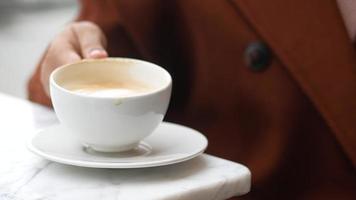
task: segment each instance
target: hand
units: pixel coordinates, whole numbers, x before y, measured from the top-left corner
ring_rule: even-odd
[[[41,65],[41,81],[47,95],[49,96],[49,77],[52,71],[58,67],[62,65],[75,62],[85,58],[104,58],[108,56],[108,55],[105,49],[106,47],[106,40],[105,36],[100,28],[95,24],[91,22],[74,22],[67,26],[62,32],[57,35],[51,43],[45,55]]]

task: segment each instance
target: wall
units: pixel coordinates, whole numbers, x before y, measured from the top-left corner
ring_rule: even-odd
[[[75,18],[78,8],[76,1],[33,1],[1,1],[0,6],[0,93],[5,93],[22,98],[26,98],[27,94],[26,90],[26,86],[28,79],[33,71],[35,66],[49,42],[54,36],[57,33],[70,21]]]

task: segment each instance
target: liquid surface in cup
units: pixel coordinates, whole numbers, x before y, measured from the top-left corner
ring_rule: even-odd
[[[77,93],[91,96],[104,97],[123,97],[132,96],[149,92],[153,90],[154,88],[148,85],[138,81],[130,80],[131,81],[119,82],[111,82],[89,83],[72,83],[66,84],[65,88],[72,91]]]

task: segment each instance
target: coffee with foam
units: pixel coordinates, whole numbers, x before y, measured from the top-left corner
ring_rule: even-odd
[[[69,83],[65,85],[65,88],[72,91],[76,93],[90,96],[103,97],[122,97],[133,96],[149,92],[153,90],[153,88],[148,85],[138,81],[131,80],[127,80],[124,82],[114,82],[80,83]]]
[[[57,83],[62,87],[73,92],[87,96],[98,97],[124,97],[135,96],[146,93],[149,93],[160,88],[163,80],[159,79],[154,79],[152,80],[148,79],[152,72],[140,67],[142,65],[132,61],[129,60],[118,63],[113,62],[113,65],[94,66],[91,61],[84,67],[77,66],[72,68],[71,70],[64,70],[61,76],[56,77]]]

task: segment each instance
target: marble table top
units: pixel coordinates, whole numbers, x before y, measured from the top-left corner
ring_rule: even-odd
[[[243,165],[209,155],[204,154],[192,160],[174,165],[141,169],[103,169],[83,168],[60,164],[48,161],[30,153],[26,148],[26,142],[40,129],[58,123],[53,111],[35,104],[2,94],[0,96],[0,200],[75,200],[79,199],[94,200],[130,199],[153,200],[176,200],[220,200],[245,194],[250,190],[251,175],[249,170]]]

